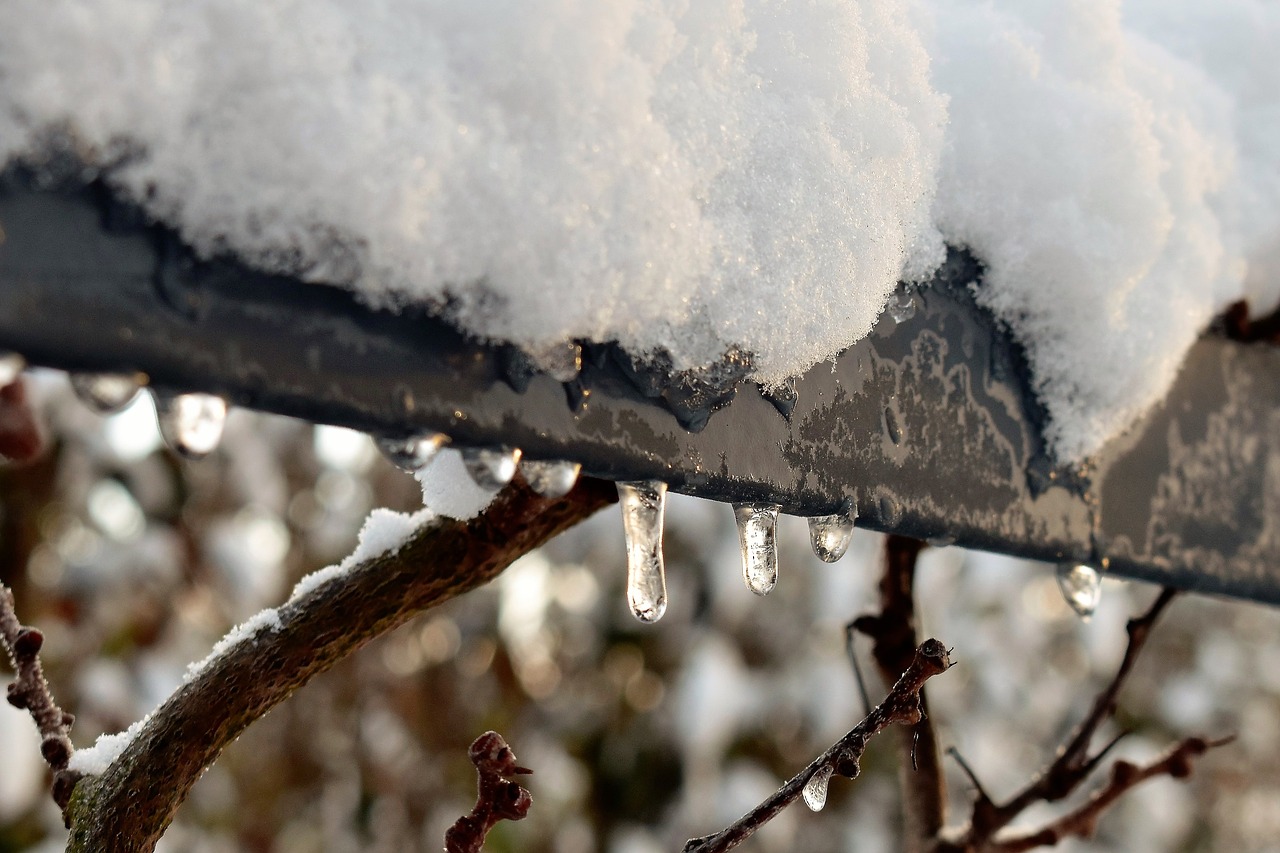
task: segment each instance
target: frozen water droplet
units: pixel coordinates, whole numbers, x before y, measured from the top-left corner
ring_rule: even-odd
[[[627,597],[632,613],[642,622],[650,623],[658,621],[664,613],[667,605],[662,543],[667,483],[655,481],[621,482],[617,484],[622,509],[628,561]]]
[[[477,486],[489,490],[495,490],[507,485],[515,475],[521,454],[520,449],[492,448],[464,448],[462,452],[463,461],[468,472]]]
[[[572,341],[565,341],[530,354],[530,359],[537,368],[559,382],[570,382],[577,378],[582,369],[582,347]]]
[[[827,765],[818,768],[805,784],[802,794],[806,806],[815,812],[821,812],[826,803],[832,770],[831,766]]]
[[[157,395],[156,404],[161,434],[170,448],[189,459],[200,459],[216,449],[221,439],[228,411],[227,401],[223,397],[199,393],[175,395]]]
[[[1063,563],[1057,567],[1057,581],[1066,601],[1079,616],[1086,620],[1090,618],[1098,607],[1101,597],[1101,577],[1098,571],[1090,566],[1081,564]]]
[[[547,461],[523,459],[520,464],[520,470],[531,489],[546,498],[557,498],[565,496],[576,484],[581,468],[580,463],[558,460]]]
[[[940,548],[947,547],[955,543],[956,537],[951,534],[940,534],[926,539],[926,543],[930,546],[936,548]]]
[[[826,563],[833,563],[841,559],[846,552],[852,537],[857,513],[855,508],[848,513],[840,513],[824,516],[812,517],[808,519],[812,549],[817,557]]]
[[[892,294],[888,306],[888,312],[895,323],[902,323],[914,317],[917,307],[914,289],[910,287],[905,287]]]
[[[428,433],[404,438],[395,438],[379,437],[375,439],[377,447],[387,460],[400,469],[411,473],[421,470],[433,460],[440,449],[450,442],[448,437],[441,433]]]
[[[138,374],[128,373],[83,373],[71,375],[70,380],[74,392],[83,403],[99,414],[112,414],[125,408],[137,395],[143,384]]]
[[[777,559],[776,526],[779,510],[779,505],[750,503],[733,505],[738,528],[742,555],[743,576],[748,588],[757,595],[767,595],[777,582]]]
[[[14,382],[25,368],[26,364],[25,358],[17,353],[0,351],[0,387],[4,387]]]

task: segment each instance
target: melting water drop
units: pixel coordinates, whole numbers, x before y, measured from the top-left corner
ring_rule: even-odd
[[[428,433],[404,438],[377,437],[375,441],[377,447],[387,460],[400,469],[412,473],[422,469],[434,459],[439,450],[449,442],[449,437],[441,433]]]
[[[546,498],[559,498],[569,493],[576,483],[581,469],[580,463],[559,460],[539,461],[523,459],[520,464],[520,470],[531,489]]]
[[[888,306],[888,312],[895,323],[902,323],[914,317],[917,307],[914,289],[908,286],[896,292],[891,296]]]
[[[830,779],[832,775],[832,768],[828,764],[817,769],[806,783],[803,789],[802,794],[806,806],[815,812],[820,812],[824,808],[827,798]]]
[[[71,375],[70,380],[74,392],[83,403],[99,414],[110,414],[120,411],[133,401],[144,384],[137,373],[87,373]]]
[[[661,619],[667,606],[662,541],[667,483],[654,481],[621,482],[617,484],[622,509],[628,561],[627,597],[632,612],[641,622],[652,623]]]
[[[496,490],[509,483],[514,476],[522,453],[519,449],[493,448],[465,448],[462,452],[462,459],[469,474],[477,486],[487,490]]]
[[[1101,597],[1101,577],[1098,571],[1090,566],[1081,564],[1063,563],[1057,567],[1057,581],[1066,601],[1079,616],[1086,620],[1090,618],[1098,607]]]
[[[0,351],[0,387],[4,387],[14,382],[25,368],[26,364],[25,358],[17,353]]]
[[[199,393],[175,395],[157,395],[156,402],[160,431],[169,447],[189,459],[198,459],[207,455],[217,448],[222,436],[228,409],[227,401],[221,397]]]
[[[743,574],[746,585],[754,593],[762,596],[768,594],[776,584],[778,568],[777,560],[776,525],[780,507],[776,505],[752,503],[748,504],[737,504],[733,506],[738,527],[742,554]]]
[[[816,556],[824,562],[833,563],[841,559],[846,553],[854,531],[854,523],[857,516],[856,506],[850,512],[808,518],[812,550]]]

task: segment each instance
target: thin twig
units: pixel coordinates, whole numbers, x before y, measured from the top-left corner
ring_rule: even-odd
[[[860,772],[859,762],[869,739],[890,725],[897,723],[913,725],[922,718],[921,689],[928,679],[947,670],[950,664],[947,648],[936,639],[928,639],[916,649],[913,658],[884,700],[859,724],[759,805],[730,826],[714,835],[689,840],[683,848],[684,853],[720,853],[733,849],[802,795],[805,784],[819,771],[829,767],[833,773],[854,779]]]
[[[12,590],[0,583],[0,640],[15,671],[16,680],[7,687],[7,701],[16,708],[27,711],[35,722],[41,738],[40,751],[55,774],[54,797],[60,807],[65,810],[74,782],[67,768],[73,749],[69,733],[75,717],[60,708],[52,696],[39,656],[44,640],[43,634],[37,629],[22,625],[17,616]]]
[[[531,792],[505,777],[532,774],[532,770],[518,765],[516,757],[504,738],[496,732],[488,731],[476,739],[469,748],[469,757],[477,769],[478,779],[477,802],[470,813],[461,817],[445,834],[445,853],[481,853],[487,833],[501,820],[519,821],[527,816],[532,804]]]
[[[862,704],[864,716],[869,715],[873,707],[865,677],[857,655],[856,644],[857,630],[854,623],[850,623],[845,626],[845,646],[846,654],[850,662],[855,678]]]

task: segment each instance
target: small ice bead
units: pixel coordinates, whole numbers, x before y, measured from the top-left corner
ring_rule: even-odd
[[[757,595],[767,595],[775,586],[777,579],[777,559],[776,524],[780,508],[777,504],[735,504],[733,508],[739,532],[744,580],[748,588]]]
[[[547,498],[558,498],[567,495],[573,488],[577,481],[581,468],[580,463],[558,460],[537,460],[521,459],[520,469],[527,483],[533,491]]]
[[[475,484],[481,488],[492,491],[501,488],[511,481],[516,472],[521,454],[520,449],[492,448],[464,448],[462,452],[462,458],[466,469]]]
[[[21,355],[14,352],[0,351],[0,388],[12,384],[26,367],[26,359]]]
[[[1090,618],[1098,607],[1101,597],[1101,577],[1098,571],[1091,566],[1080,564],[1064,563],[1057,566],[1057,580],[1065,600],[1078,615],[1086,620]]]
[[[823,810],[827,800],[830,779],[832,775],[832,768],[828,765],[824,765],[816,770],[806,783],[802,791],[802,795],[806,806],[816,813]]]
[[[100,414],[112,414],[123,409],[131,403],[144,385],[137,373],[77,373],[70,376],[70,383],[78,399],[91,409]]]
[[[826,563],[833,563],[841,559],[847,552],[854,530],[855,511],[851,513],[839,513],[825,516],[813,517],[808,519],[812,549],[817,557]]]
[[[621,482],[617,484],[622,511],[628,563],[627,592],[628,603],[635,617],[643,622],[654,623],[664,615],[667,604],[662,544],[667,483],[655,481]]]
[[[917,308],[915,295],[912,288],[908,287],[897,291],[891,296],[888,308],[889,314],[895,323],[902,323],[914,317]]]
[[[439,450],[449,442],[448,437],[440,433],[428,433],[404,438],[395,438],[379,437],[375,439],[375,444],[386,459],[400,469],[412,473],[422,469],[434,459]]]
[[[222,397],[200,393],[191,393],[176,395],[157,395],[156,402],[160,431],[169,447],[187,458],[198,459],[207,455],[217,448],[222,436],[228,409],[227,401]]]

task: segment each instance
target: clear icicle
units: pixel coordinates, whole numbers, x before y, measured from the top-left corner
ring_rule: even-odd
[[[777,560],[776,525],[780,508],[777,504],[734,504],[734,510],[739,532],[744,579],[748,588],[757,595],[767,595],[776,584],[778,567]]]
[[[523,459],[520,463],[520,469],[530,488],[544,497],[553,498],[562,497],[572,490],[577,481],[582,466],[575,462],[555,460],[546,461]]]
[[[156,403],[161,433],[169,447],[187,458],[198,459],[207,455],[217,448],[222,436],[228,409],[227,401],[221,397],[199,393],[175,395],[157,395]]]
[[[21,355],[14,352],[0,351],[0,387],[4,387],[14,382],[26,367],[26,359]]]
[[[387,460],[400,469],[411,473],[421,470],[433,460],[441,448],[448,444],[449,437],[441,433],[426,433],[420,435],[403,438],[395,438],[379,437],[375,439],[377,447]]]
[[[816,556],[824,562],[833,563],[841,559],[846,553],[854,531],[854,523],[857,516],[856,507],[849,512],[808,518],[812,550]]]
[[[622,510],[628,562],[627,598],[632,612],[641,622],[652,623],[658,621],[665,612],[667,604],[662,543],[667,483],[655,481],[619,482],[617,486]]]
[[[832,768],[828,765],[824,765],[816,770],[806,783],[802,791],[802,796],[807,807],[816,813],[823,810],[827,800],[830,779],[832,775]]]
[[[135,373],[79,373],[71,375],[70,380],[72,388],[79,399],[91,409],[100,414],[110,414],[120,411],[133,401],[143,386],[140,376]]]
[[[487,490],[495,490],[507,485],[515,475],[521,454],[520,449],[492,448],[464,448],[461,454],[467,471],[477,486]]]
[[[1101,577],[1098,571],[1090,566],[1081,564],[1063,563],[1057,567],[1057,578],[1059,586],[1066,601],[1081,618],[1088,620],[1096,610],[1101,600]]]

